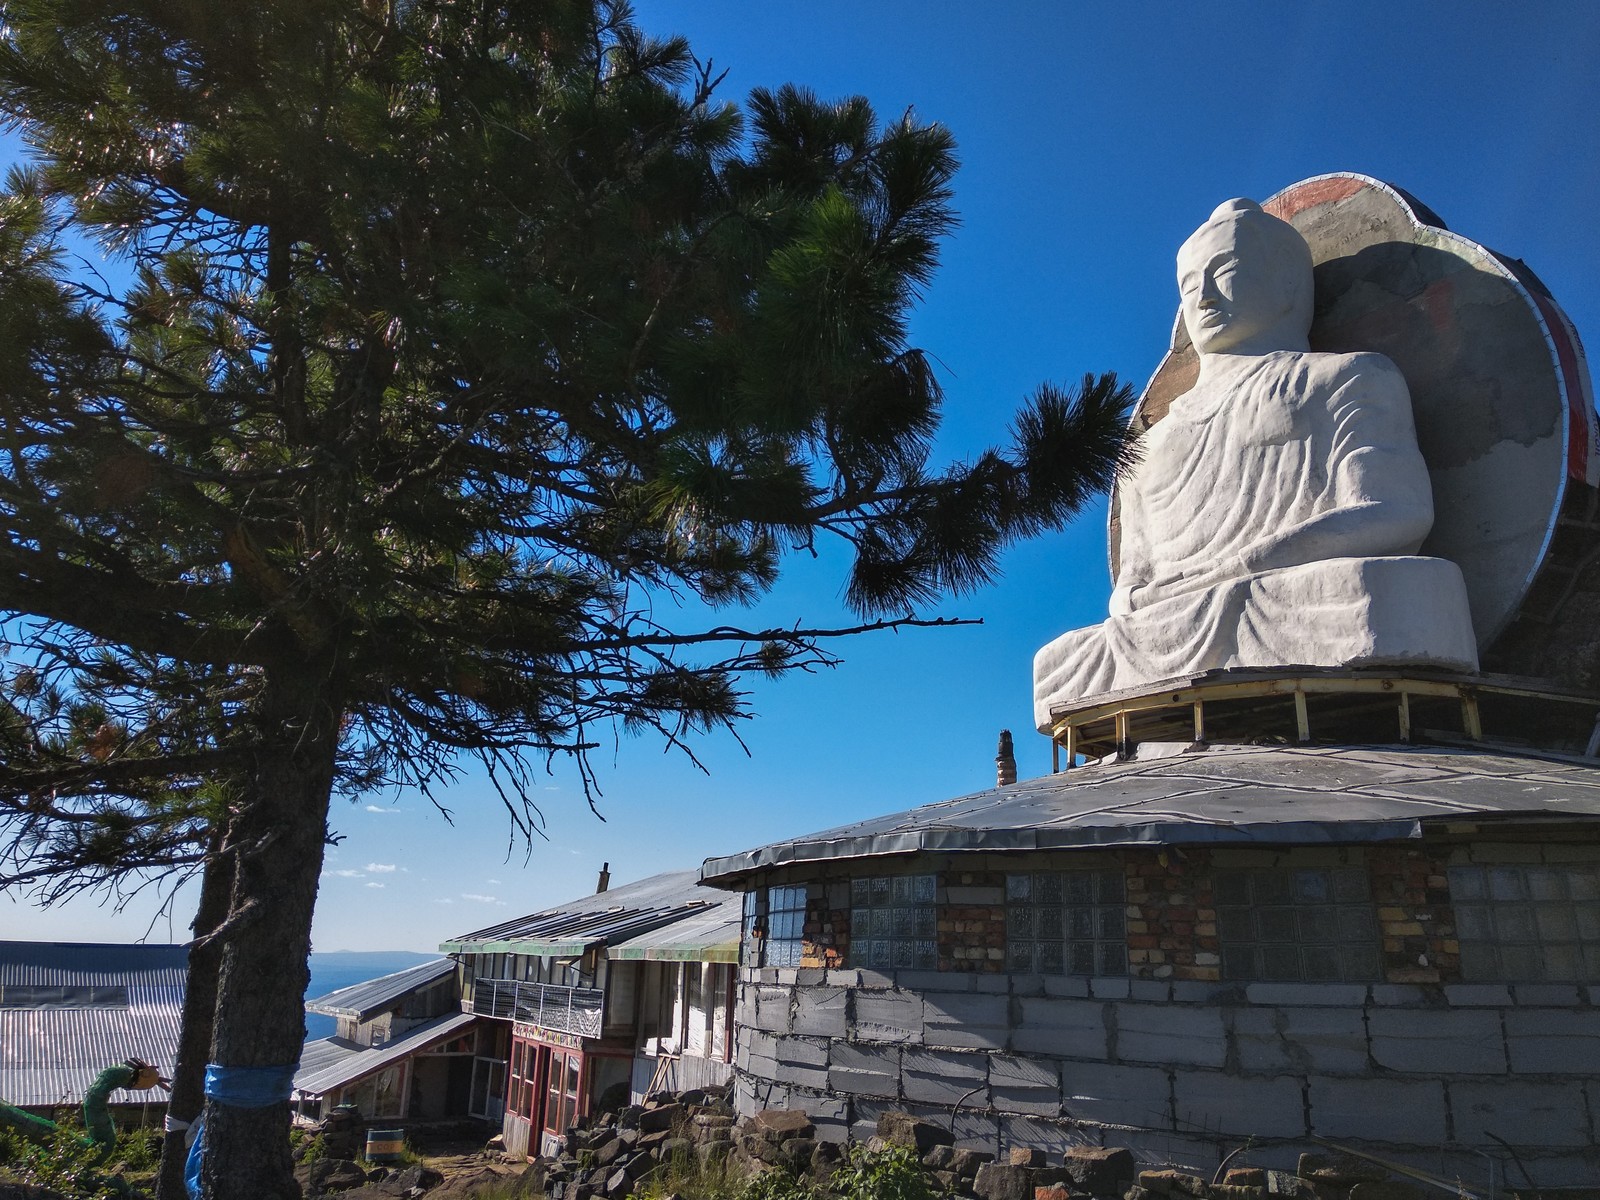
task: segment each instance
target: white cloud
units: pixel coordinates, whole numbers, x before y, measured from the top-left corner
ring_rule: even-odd
[[[361,878],[365,877],[366,872],[360,870],[350,869],[341,869],[330,872],[335,876],[343,878]]]
[[[453,899],[449,898],[435,898],[432,903],[444,905],[449,905],[453,904]]]
[[[502,881],[495,879],[487,879],[485,882],[491,885],[500,885]]]
[[[393,864],[367,863],[366,870],[375,874],[382,873],[392,873],[397,870],[397,866]]]
[[[380,813],[387,814],[398,813],[402,811],[399,807],[385,807],[375,804],[367,804],[364,810],[370,813]]]
[[[497,897],[492,895],[477,893],[461,893],[461,898],[476,902],[488,904],[502,904],[503,902]]]
[[[382,889],[386,887],[385,883],[370,881],[365,885],[367,888]]]

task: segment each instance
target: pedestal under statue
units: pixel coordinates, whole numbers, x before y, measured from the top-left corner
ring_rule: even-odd
[[[1104,693],[1227,667],[1419,665],[1475,672],[1477,653],[1464,582],[1454,562],[1415,555],[1434,521],[1429,475],[1417,446],[1406,382],[1390,360],[1380,355],[1310,353],[1306,340],[1312,317],[1312,262],[1300,233],[1246,199],[1223,203],[1178,252],[1178,274],[1184,323],[1199,355],[1199,379],[1142,438],[1140,462],[1119,485],[1121,560],[1106,623],[1066,633],[1037,652],[1034,669],[1035,723],[1048,732],[1051,708]]]

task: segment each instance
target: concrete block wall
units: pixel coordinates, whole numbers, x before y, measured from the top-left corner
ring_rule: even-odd
[[[869,1136],[879,1111],[899,1107],[954,1126],[963,1144],[992,1149],[1069,1142],[1130,1146],[1149,1160],[1174,1162],[1210,1174],[1225,1153],[1255,1138],[1254,1162],[1288,1167],[1315,1135],[1486,1184],[1489,1155],[1506,1164],[1505,1139],[1539,1187],[1590,1184],[1600,1172],[1600,987],[1534,985],[1274,984],[917,971],[818,970],[744,969],[737,1012],[736,1103],[743,1114],[768,1106],[808,1112],[824,1137]]]

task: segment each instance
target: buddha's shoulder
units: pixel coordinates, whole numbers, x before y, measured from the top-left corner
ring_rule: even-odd
[[[1309,384],[1321,387],[1341,387],[1350,382],[1362,381],[1377,389],[1405,388],[1404,379],[1395,363],[1384,354],[1373,352],[1341,353],[1305,352],[1294,354],[1296,372],[1302,373]]]

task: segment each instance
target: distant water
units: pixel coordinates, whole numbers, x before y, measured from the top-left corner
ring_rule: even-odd
[[[355,952],[349,951],[314,952],[309,956],[310,980],[306,995],[308,999],[402,970],[440,956],[436,954],[394,951]],[[337,1027],[336,1018],[308,1013],[306,1017],[307,1038],[314,1039],[333,1036]]]

